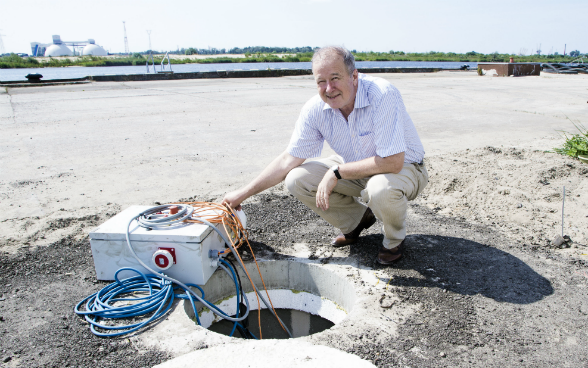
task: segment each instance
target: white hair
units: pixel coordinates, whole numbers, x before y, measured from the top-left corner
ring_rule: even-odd
[[[319,49],[315,51],[311,60],[313,69],[314,68],[315,62],[321,59],[330,54],[334,53],[342,57],[345,65],[348,71],[349,75],[353,74],[354,70],[356,69],[355,64],[355,60],[353,55],[350,51],[343,47],[337,46],[326,46]]]

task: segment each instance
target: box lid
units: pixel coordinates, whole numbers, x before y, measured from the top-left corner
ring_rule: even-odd
[[[185,223],[182,225],[171,227],[168,229],[159,229],[149,230],[139,226],[135,219],[129,227],[131,241],[149,241],[187,243],[201,243],[213,230],[207,225],[195,223]],[[89,235],[91,240],[126,240],[126,231],[130,220],[153,206],[137,206],[129,207],[93,230]],[[223,228],[221,223],[216,226],[220,226],[219,230]]]

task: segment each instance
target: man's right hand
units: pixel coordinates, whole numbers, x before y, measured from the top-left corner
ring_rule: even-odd
[[[221,203],[226,204],[237,210],[241,210],[241,203],[249,197],[269,188],[274,186],[284,180],[286,176],[293,168],[301,165],[305,160],[305,159],[292,156],[286,151],[277,157],[250,183],[244,187],[226,194],[225,195]]]
[[[242,209],[241,202],[245,199],[242,199],[242,195],[239,190],[237,190],[225,194],[225,195],[221,203],[221,204],[225,205],[229,205],[232,208],[236,210],[240,210]]]

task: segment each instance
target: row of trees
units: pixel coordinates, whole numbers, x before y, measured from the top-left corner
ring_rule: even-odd
[[[359,52],[355,49],[350,51],[360,60],[374,60],[378,61],[414,59],[425,60],[462,61],[496,61],[507,60],[511,57],[521,58],[525,60],[530,59],[539,61],[553,59],[560,59],[564,56],[557,53],[546,55],[519,55],[494,52],[495,53],[485,54],[472,51],[464,53],[430,51],[423,53],[406,53],[402,51],[391,50],[387,52]],[[300,57],[311,57],[313,52],[318,48],[309,46],[292,48],[280,47],[250,46],[242,48],[235,47],[228,50],[224,48],[220,49],[214,48],[203,49],[193,48],[183,48],[173,51],[169,51],[170,54],[193,55],[245,54],[247,56],[253,55],[259,57],[262,55],[279,54],[295,54]],[[577,50],[573,50],[565,56],[576,58],[583,56],[588,56],[588,54],[583,54]],[[140,54],[148,54],[152,51],[148,50]]]
[[[526,57],[523,55],[518,55],[494,52],[495,53],[486,54],[470,51],[463,54],[451,52],[443,53],[445,52],[432,51],[424,53],[406,53],[402,51],[376,52],[371,51],[367,52],[357,52],[357,50],[350,50],[354,55],[371,60],[380,58],[383,60],[393,60],[398,57],[399,58],[414,57],[430,59],[438,59],[451,60],[458,59],[494,61],[498,61],[515,57]],[[197,49],[195,48],[181,49],[181,53],[188,55],[197,54],[205,55],[226,54],[243,54],[247,55],[254,54],[268,54],[283,53],[292,54],[311,53],[318,48],[309,46],[292,48],[255,46],[251,47],[239,48],[235,47],[228,50],[212,48],[206,49]],[[551,55],[529,55],[529,57],[547,59],[562,58],[557,52]],[[579,57],[583,55],[580,51],[574,50],[569,53],[569,57]]]
[[[236,47],[226,50],[225,48],[219,49],[214,48],[202,49],[193,48],[183,49],[179,50],[184,54],[188,55],[199,54],[204,55],[227,54],[262,54],[285,53],[294,54],[312,52],[315,48],[309,47],[311,46],[290,48],[282,47],[248,46],[248,47],[240,48]]]
[[[303,47],[288,48],[284,47],[276,47],[254,46],[255,47],[248,46],[250,47],[240,48],[234,47],[227,52],[230,54],[257,54],[280,53],[285,53],[294,54],[312,52],[316,49],[309,46]]]

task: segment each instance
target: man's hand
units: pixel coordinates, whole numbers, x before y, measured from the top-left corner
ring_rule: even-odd
[[[243,200],[243,195],[240,190],[236,190],[225,194],[225,195],[221,203],[223,205],[228,205],[232,208],[238,211],[242,209],[241,204],[241,203],[244,199]]]
[[[227,204],[236,210],[240,210],[242,202],[251,196],[261,192],[266,189],[274,186],[284,180],[287,174],[294,168],[301,165],[306,159],[291,156],[286,150],[276,158],[251,182],[238,190],[227,193],[222,200],[222,204]]]
[[[317,189],[316,198],[316,205],[325,212],[329,207],[329,197],[337,183],[338,180],[333,171],[329,169],[325,174],[319,185]]]

